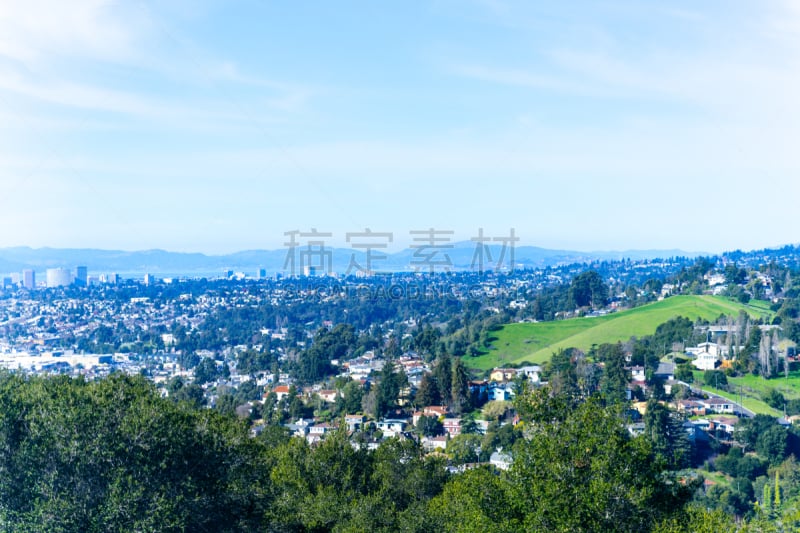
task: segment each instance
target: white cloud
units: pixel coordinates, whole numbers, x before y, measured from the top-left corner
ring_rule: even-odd
[[[4,0],[0,5],[0,55],[29,64],[49,60],[53,57],[77,57],[109,60],[132,57],[135,53],[136,34],[145,23],[141,10],[135,9],[135,3],[116,2],[112,3],[102,0],[72,0],[67,2],[58,0]]]

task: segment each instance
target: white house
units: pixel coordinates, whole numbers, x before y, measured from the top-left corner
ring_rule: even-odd
[[[398,436],[402,432],[404,428],[407,423],[407,420],[397,419],[385,419],[377,422],[377,428],[382,431],[383,435],[390,438]]]
[[[515,393],[513,389],[510,385],[505,384],[501,385],[497,385],[490,388],[488,396],[490,401],[510,401],[514,399]]]
[[[532,383],[536,384],[540,382],[541,367],[537,365],[530,365],[521,367],[517,370],[518,374],[522,374]]]
[[[707,399],[699,400],[700,403],[706,408],[707,412],[726,414],[734,414],[736,405],[732,401],[719,397],[714,397]]]
[[[687,352],[695,355],[695,359],[691,363],[700,370],[712,370],[716,368],[721,360],[722,352],[718,344],[709,342],[699,344],[696,348],[688,348]]]
[[[447,446],[448,439],[448,435],[440,435],[442,436],[428,437],[423,437],[421,444],[422,444],[423,449],[429,452],[437,450],[445,450]]]
[[[501,450],[498,450],[491,454],[489,463],[493,465],[499,469],[504,470],[508,470],[510,467],[513,460],[510,454],[506,453]]]

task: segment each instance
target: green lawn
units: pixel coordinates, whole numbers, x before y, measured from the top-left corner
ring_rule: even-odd
[[[712,481],[718,485],[724,487],[729,486],[731,482],[731,478],[728,476],[718,471],[712,472],[702,469],[696,469],[695,471],[706,479]]]
[[[774,389],[783,394],[786,399],[796,399],[800,398],[800,371],[791,371],[788,378],[782,376],[773,378],[768,380],[761,377],[750,374],[741,377],[733,378],[729,378],[729,382],[733,384],[737,387],[741,385],[744,390],[748,390],[760,394],[764,394],[770,389]]]
[[[761,400],[756,396],[743,392],[742,399],[742,403],[744,407],[757,414],[765,414],[777,417],[782,417],[783,413],[772,408]],[[725,391],[703,385],[702,389],[721,396],[738,404],[740,399],[737,387],[729,386],[730,391]]]
[[[739,386],[742,385],[741,390],[741,397],[744,407],[758,414],[767,414],[773,416],[780,417],[784,414],[771,407],[761,400],[761,392],[766,390],[776,380],[765,380],[758,376],[750,375],[738,378],[728,377],[729,386],[727,391],[721,390],[714,387],[703,384],[703,371],[697,370],[693,372],[694,376],[693,387],[700,387],[704,390],[712,392],[735,402],[739,404],[740,396],[740,390]],[[753,387],[748,387],[745,383],[750,383]],[[800,381],[800,374],[796,380]]]
[[[681,316],[693,319],[714,320],[721,315],[737,315],[741,309],[754,316],[770,315],[759,308],[746,306],[727,298],[703,295],[693,296],[677,296],[636,308],[599,317],[579,318],[549,322],[508,324],[495,331],[490,352],[477,357],[466,357],[462,360],[470,367],[485,370],[500,366],[520,364],[524,362],[539,363],[549,360],[553,352],[561,348],[573,347],[588,350],[592,344],[612,343],[626,340],[633,336],[638,337],[654,333],[657,326],[674,317]]]
[[[769,315],[773,314],[771,307],[772,303],[770,301],[762,300],[752,300],[748,303],[748,307],[762,314]]]

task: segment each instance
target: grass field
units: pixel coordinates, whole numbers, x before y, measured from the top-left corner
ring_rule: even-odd
[[[774,409],[761,400],[758,394],[742,390],[741,402],[745,408],[757,414],[765,414],[781,418],[784,414]],[[716,394],[734,402],[739,403],[740,398],[738,386],[733,384],[735,378],[729,378],[729,382],[728,391],[719,390],[713,387],[702,385],[702,389]],[[701,377],[695,380],[694,387],[700,387],[702,383],[702,372]]]
[[[774,389],[783,394],[786,399],[796,399],[800,398],[800,371],[791,371],[788,378],[784,376],[776,377],[768,380],[751,374],[735,378],[729,378],[729,383],[733,384],[737,387],[741,385],[744,390],[749,390],[760,394],[764,394],[770,389]]]
[[[476,357],[466,357],[462,360],[473,369],[485,370],[500,366],[520,364],[524,362],[539,363],[549,360],[553,352],[561,348],[576,347],[587,351],[593,344],[611,343],[628,340],[632,335],[638,337],[654,333],[657,326],[674,317],[681,316],[694,320],[698,318],[713,320],[722,315],[737,315],[741,309],[755,317],[769,315],[769,310],[762,307],[752,307],[721,297],[699,295],[695,296],[677,296],[636,308],[599,317],[578,318],[549,322],[508,324],[495,331],[491,342],[492,347],[487,354]]]

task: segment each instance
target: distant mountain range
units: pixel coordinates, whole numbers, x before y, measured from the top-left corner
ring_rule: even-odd
[[[144,273],[178,275],[207,275],[228,270],[239,271],[252,275],[262,268],[268,273],[287,272],[288,248],[273,250],[250,250],[222,255],[208,255],[200,253],[184,253],[159,250],[129,251],[89,249],[10,247],[0,249],[0,273],[18,273],[27,268],[40,272],[50,268],[63,267],[73,269],[79,265],[86,265],[90,272]],[[638,260],[675,257],[694,257],[705,254],[675,250],[642,250],[585,252],[547,249],[533,246],[517,246],[514,250],[516,268],[532,268],[606,260]],[[452,248],[440,249],[406,249],[393,253],[383,253],[376,249],[372,250],[372,269],[378,271],[413,271],[416,267],[423,271],[429,271],[425,258],[439,265],[449,260],[453,270],[467,270],[479,261],[474,242],[452,242]],[[353,261],[362,267],[367,267],[366,253],[349,248],[328,248],[333,272],[345,273]],[[501,245],[490,245],[483,255],[483,269],[494,268],[502,253]],[[319,264],[319,255],[300,256],[309,252],[302,246],[295,250],[296,274],[302,274],[301,259],[309,259]],[[509,252],[507,248],[504,263],[508,266]],[[437,266],[436,272],[443,270]]]

